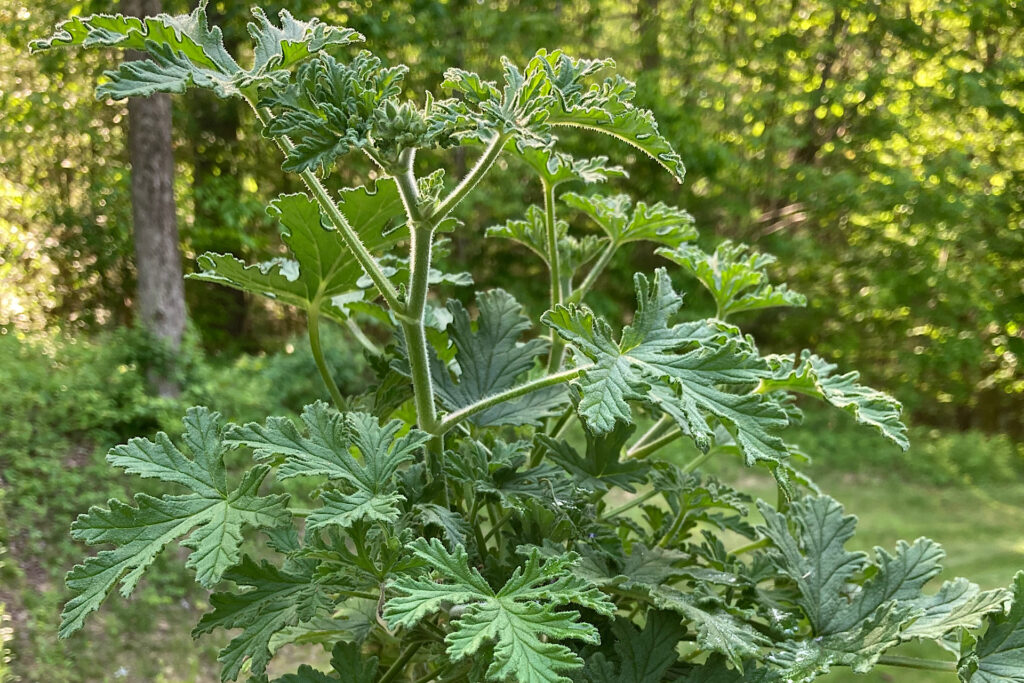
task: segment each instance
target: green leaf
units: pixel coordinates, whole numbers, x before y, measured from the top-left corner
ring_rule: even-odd
[[[268,213],[280,220],[282,238],[291,253],[288,257],[248,266],[230,254],[206,253],[198,259],[201,271],[188,275],[189,279],[212,282],[280,301],[307,311],[316,311],[337,321],[348,319],[347,305],[364,297],[359,283],[363,270],[334,229],[327,227],[316,202],[303,193],[278,196],[269,206]],[[339,207],[366,247],[373,252],[380,252],[392,246],[405,236],[406,231],[396,229],[404,219],[404,212],[395,182],[389,178],[378,181],[373,191],[366,188],[347,188],[341,191]]]
[[[958,665],[960,679],[966,683],[1021,683],[1024,679],[1024,572],[1017,572],[1011,587],[1013,600],[1007,613],[1000,611],[988,617],[988,628],[977,641],[973,649],[962,656]]]
[[[285,456],[278,475],[280,479],[298,476],[323,476],[344,482],[349,490],[328,490],[322,494],[323,506],[307,517],[308,528],[314,529],[329,525],[348,527],[362,519],[394,522],[402,512],[397,505],[405,500],[394,481],[398,468],[415,457],[414,452],[429,440],[429,434],[414,429],[402,436],[397,436],[405,425],[399,420],[392,420],[382,427],[375,416],[364,413],[339,413],[320,401],[305,408],[302,418],[309,434],[305,437],[299,434],[292,422],[282,418],[270,418],[265,425],[251,424],[230,431],[230,443],[251,447],[258,458]],[[348,451],[351,445],[361,456],[361,463]]]
[[[590,658],[579,680],[589,683],[661,683],[666,680],[665,675],[678,659],[677,645],[686,633],[677,614],[665,611],[651,610],[647,612],[645,627],[640,631],[628,620],[621,618],[616,619],[611,628],[611,634],[614,639],[615,665],[609,663],[602,652]]]
[[[784,412],[773,402],[743,389],[767,375],[768,365],[741,342],[730,338],[729,330],[713,321],[668,325],[682,303],[663,269],[657,270],[653,285],[641,273],[634,276],[639,306],[631,324],[624,329],[618,342],[613,337],[609,326],[586,307],[559,306],[541,316],[544,323],[552,327],[582,355],[592,361],[577,384],[582,395],[577,410],[591,430],[598,434],[608,433],[618,421],[632,422],[629,401],[641,401],[669,414],[703,451],[710,447],[714,434],[707,420],[709,415],[716,417],[734,436],[749,464],[759,461],[778,462],[787,458],[787,447],[774,432],[788,425]]]
[[[891,602],[882,606],[868,619],[857,624],[854,629],[831,634],[810,640],[788,641],[782,644],[779,651],[770,655],[768,659],[780,667],[779,674],[782,680],[794,683],[803,683],[814,679],[821,674],[828,673],[832,666],[850,666],[855,673],[866,673],[873,668],[882,654],[899,642],[899,632],[901,627],[913,613],[914,609]]]
[[[737,668],[742,670],[744,658],[754,657],[760,654],[760,648],[768,643],[767,639],[751,627],[734,616],[723,610],[710,611],[699,605],[692,596],[668,585],[643,585],[627,582],[626,587],[642,588],[648,593],[653,604],[660,608],[674,611],[682,615],[687,621],[692,623],[697,634],[696,644],[702,651],[721,653]]]
[[[789,290],[785,285],[773,286],[768,282],[767,267],[776,261],[775,257],[750,250],[746,245],[735,244],[727,240],[719,245],[712,254],[708,254],[695,245],[669,245],[675,248],[658,248],[657,253],[681,266],[700,281],[703,286],[712,294],[717,306],[717,317],[724,319],[735,313],[780,306],[806,306],[806,300],[804,296]]]
[[[681,158],[660,131],[652,113],[645,109],[635,107],[631,102],[636,93],[634,84],[619,76],[610,77],[585,89],[581,86],[583,77],[605,66],[611,66],[611,62],[578,62],[553,52],[557,80],[572,86],[558,88],[559,100],[548,116],[547,123],[552,126],[568,126],[593,130],[619,139],[651,157],[667,170],[681,183],[685,175],[685,168]]]
[[[634,426],[619,422],[609,434],[598,436],[585,431],[586,451],[581,457],[568,441],[554,439],[545,434],[538,434],[536,439],[548,449],[550,459],[572,475],[578,486],[596,492],[606,492],[615,486],[629,492],[636,492],[633,484],[645,481],[650,468],[647,463],[634,460],[622,461],[621,456],[625,445],[635,430]]]
[[[292,141],[282,168],[286,171],[297,172],[318,168],[329,169],[339,157],[358,149],[380,149],[373,143],[374,139],[394,141],[401,133],[393,127],[401,120],[406,127],[417,127],[421,135],[417,137],[415,146],[430,147],[429,141],[420,138],[427,133],[427,126],[420,113],[410,104],[399,105],[395,97],[401,93],[403,80],[409,68],[404,65],[384,68],[381,59],[367,51],[362,51],[347,64],[323,53],[300,67],[293,82],[260,102],[275,112],[264,133],[270,137],[286,137]],[[383,125],[389,126],[388,132],[375,130]],[[396,150],[388,148],[387,154],[392,157]]]
[[[565,291],[571,290],[572,279],[577,270],[597,256],[607,246],[608,240],[590,234],[580,238],[568,234],[569,225],[565,221],[556,220],[556,241],[563,278],[562,284]],[[524,245],[539,256],[550,268],[551,258],[548,247],[546,226],[543,209],[536,206],[529,206],[526,211],[525,220],[510,220],[503,224],[489,227],[486,231],[486,236],[510,239]]]
[[[529,147],[520,151],[514,143],[510,142],[504,150],[518,158],[548,183],[552,188],[567,182],[580,182],[588,185],[605,181],[613,177],[628,177],[627,173],[621,166],[609,164],[606,155],[584,159],[578,159],[568,154],[557,151],[550,147]]]
[[[634,208],[632,199],[625,194],[607,196],[597,195],[586,196],[573,193],[564,193],[560,198],[566,204],[583,212],[595,222],[615,245],[639,241],[649,241],[673,247],[697,238],[697,234],[692,216],[684,210],[669,206],[661,202],[650,206],[643,202],[637,202]]]
[[[531,551],[525,565],[518,568],[500,590],[494,592],[476,569],[469,566],[465,550],[460,547],[450,554],[439,541],[419,539],[409,549],[445,582],[405,577],[397,578],[391,587],[398,593],[384,605],[384,616],[390,628],[413,626],[424,618],[450,606],[464,608],[460,616],[450,622],[450,631],[446,638],[447,654],[456,662],[478,653],[486,643],[494,643],[492,660],[487,669],[487,679],[494,681],[514,680],[523,683],[570,683],[561,673],[582,667],[582,660],[567,647],[552,641],[570,639],[593,643],[598,641],[597,631],[592,625],[580,622],[576,611],[555,611],[559,607],[573,603],[610,616],[615,607],[593,586],[573,574],[572,569],[578,558],[574,553],[543,561],[537,548]]]
[[[845,589],[852,576],[869,565],[866,553],[845,551],[844,545],[853,537],[857,517],[844,515],[842,506],[830,497],[822,496],[793,502],[790,517],[795,521],[796,533],[790,533],[789,519],[761,501],[758,506],[765,518],[764,533],[771,539],[778,551],[776,562],[780,569],[795,582],[800,594],[798,602],[809,620],[815,635],[823,635],[841,630],[849,600]]]
[[[329,595],[331,586],[314,581],[315,562],[292,563],[288,570],[278,568],[264,561],[259,563],[246,556],[240,565],[226,573],[223,577],[248,590],[241,592],[225,592],[213,594],[210,599],[212,611],[204,615],[192,633],[194,637],[219,629],[243,629],[219,652],[218,659],[222,664],[221,681],[236,680],[246,660],[251,662],[251,670],[256,674],[263,674],[272,656],[270,643],[273,636],[288,627],[293,626],[329,612],[333,602]]]
[[[793,355],[769,357],[774,374],[761,380],[760,391],[766,393],[774,391],[784,391],[800,393],[818,398],[853,415],[858,423],[874,427],[887,438],[905,450],[910,447],[906,427],[900,420],[902,406],[899,401],[885,393],[858,383],[859,373],[855,371],[836,375],[837,365],[828,362],[804,349],[798,362]]]
[[[324,25],[316,20],[309,22],[296,21],[286,10],[280,13],[281,27],[274,26],[260,9],[252,11],[257,21],[248,25],[255,42],[253,49],[254,61],[251,69],[243,69],[225,50],[221,29],[209,26],[205,0],[191,14],[174,16],[162,14],[142,19],[120,15],[96,15],[72,18],[60,24],[50,38],[33,41],[31,48],[35,51],[67,46],[131,49],[148,53],[149,59],[123,62],[117,70],[105,72],[109,81],[97,88],[96,97],[120,99],[132,96],[147,96],[157,92],[181,93],[192,86],[211,89],[220,97],[243,96],[247,90],[288,79],[286,69],[322,50],[361,41],[363,37],[354,30]]]
[[[983,591],[976,585],[961,577],[944,583],[935,595],[923,596],[915,601],[915,605],[922,613],[900,633],[903,640],[917,638],[937,640],[957,629],[977,629],[981,627],[985,615],[992,612],[1001,612],[1009,597],[1007,592],[1002,589]]]
[[[514,386],[534,365],[538,356],[544,354],[546,342],[540,339],[532,339],[524,343],[519,342],[520,335],[531,329],[530,321],[523,313],[522,307],[507,291],[497,289],[477,293],[478,317],[473,322],[459,300],[450,300],[446,307],[453,317],[449,327],[449,336],[456,350],[458,381],[454,379],[451,371],[438,362],[434,364],[433,373],[437,395],[443,406],[451,412]],[[479,426],[516,425],[540,425],[544,419],[556,413],[565,404],[567,397],[563,387],[554,386],[549,389],[537,391],[476,413],[468,420]]]
[[[72,525],[72,536],[91,545],[110,544],[117,548],[106,550],[78,565],[67,575],[67,584],[73,595],[63,611],[59,636],[65,638],[81,628],[87,615],[97,609],[119,580],[123,597],[130,595],[146,569],[169,542],[185,536],[180,545],[193,550],[185,566],[195,570],[197,581],[207,588],[217,584],[226,570],[239,562],[243,527],[270,528],[290,523],[286,506],[287,496],[258,496],[258,489],[270,468],[257,465],[245,475],[233,491],[227,487],[223,457],[225,452],[220,415],[199,407],[189,409],[185,418],[185,440],[192,451],[192,459],[181,453],[161,431],[154,440],[134,439],[109,451],[108,462],[131,473],[184,486],[192,493],[155,498],[145,494],[135,495],[136,508],[113,499],[108,502],[109,509],[93,507]]]

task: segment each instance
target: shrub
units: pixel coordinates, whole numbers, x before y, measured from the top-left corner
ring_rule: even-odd
[[[36,48],[76,45],[143,49],[151,59],[124,63],[97,92],[117,98],[202,87],[245,100],[309,193],[285,195],[270,203],[290,255],[250,266],[227,254],[205,254],[195,277],[271,297],[306,313],[312,356],[333,402],[306,405],[299,423],[280,417],[234,425],[206,407],[186,411],[180,447],[163,433],[112,448],[107,460],[124,471],[171,485],[177,493],[94,507],[72,526],[76,539],[110,547],[71,570],[61,636],[74,634],[115,587],[128,596],[163,547],[179,538],[200,585],[219,589],[194,633],[241,629],[220,654],[224,681],[246,673],[261,681],[273,654],[289,642],[321,642],[332,651],[331,674],[305,666],[278,681],[636,681],[805,681],[843,665],[862,673],[880,664],[957,671],[964,681],[1012,681],[1022,666],[1024,572],[1011,591],[984,591],[962,578],[922,591],[940,571],[941,549],[927,538],[870,556],[845,550],[857,522],[799,472],[781,432],[799,417],[795,395],[807,395],[844,410],[902,448],[908,445],[898,403],[813,354],[766,356],[727,319],[768,307],[803,304],[803,297],[767,280],[771,258],[730,242],[707,254],[692,244],[697,230],[684,210],[620,196],[560,191],[570,182],[579,190],[624,173],[605,158],[578,160],[558,150],[556,132],[566,126],[596,131],[630,143],[682,180],[683,163],[611,63],[540,51],[523,69],[504,60],[502,84],[451,68],[443,84],[453,97],[403,98],[405,68],[347,48],[362,38],[352,30],[254,12],[251,68],[229,57],[202,6],[188,17],[74,17]],[[464,274],[441,272],[431,261],[437,233],[468,230],[450,214],[502,155],[536,171],[545,204],[486,233],[528,245],[549,267],[550,305],[537,330],[509,291],[481,288],[468,308],[456,298],[438,307],[430,292],[470,284]],[[667,268],[634,276],[637,306],[621,333],[584,304],[616,249],[644,241],[711,292],[717,317],[686,320]],[[326,361],[320,339],[321,318],[349,322],[358,313],[392,337],[373,362],[378,383],[363,396],[344,398]],[[781,492],[777,505],[756,502],[763,524],[748,522],[752,499],[698,470],[708,457],[732,457],[773,472]],[[336,160],[352,152],[369,158],[378,178],[373,187],[327,189]],[[477,163],[456,185],[428,162],[458,145],[480,148]],[[956,661],[937,663],[891,655],[888,650],[916,639],[937,640],[956,652]],[[287,495],[262,490],[271,472],[279,483],[301,478],[315,482],[313,508],[297,508]],[[701,452],[682,466],[656,456],[684,436]],[[566,205],[599,229],[582,235],[556,216]],[[225,459],[249,450],[256,463],[239,477],[229,474]],[[577,448],[562,438],[570,424],[585,430],[585,446]],[[635,422],[648,414],[655,425],[638,436]]]

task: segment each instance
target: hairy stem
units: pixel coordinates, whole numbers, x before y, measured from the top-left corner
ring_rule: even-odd
[[[596,282],[598,278],[610,261],[619,245],[612,240],[599,257],[597,262],[591,267],[582,283],[571,293],[567,300],[568,303],[580,303]]]
[[[493,522],[492,526],[484,536],[483,539],[484,546],[488,540],[490,540],[501,527],[512,518],[513,514],[512,512],[508,512],[499,519]]]
[[[341,411],[344,401],[340,391],[326,363],[322,349],[319,330],[319,310],[315,307],[307,310],[307,329],[311,350],[318,370],[336,408]]]
[[[767,547],[771,545],[771,540],[767,538],[764,538],[741,546],[730,552],[730,554],[735,555],[743,554]]]
[[[555,309],[562,301],[561,268],[556,227],[554,185],[543,178],[542,183],[544,199],[545,219],[550,282],[550,308]],[[553,327],[550,332],[550,345],[547,369],[549,373],[554,373],[560,368],[565,346],[564,341]]]
[[[405,650],[380,679],[378,683],[389,683],[404,672],[406,664],[410,661],[423,644],[422,642],[414,642]]]
[[[373,356],[379,356],[383,354],[382,350],[369,338],[352,318],[347,318],[345,321],[346,328],[361,346]]]
[[[631,445],[629,451],[631,452],[645,445],[654,439],[662,435],[673,424],[673,420],[668,415],[662,415],[660,419],[650,428],[635,442]]]
[[[897,655],[883,655],[878,660],[878,664],[931,671],[949,672],[956,673],[956,665],[951,662],[936,660],[922,659]]]
[[[626,459],[642,459],[647,457],[663,447],[679,438],[683,433],[681,429],[675,428],[669,432],[638,448],[634,447],[627,452]]]
[[[593,366],[587,365],[565,370],[536,379],[487,397],[444,416],[432,433],[437,434],[444,434],[469,417],[488,408],[508,401],[544,388],[566,382],[576,378]]]
[[[348,249],[359,263],[363,270],[371,279],[390,308],[400,317],[405,314],[397,291],[376,260],[363,243],[358,233],[354,230],[329,193],[327,189],[312,171],[306,170],[299,174],[307,188],[313,195],[318,204],[328,217]],[[268,122],[270,114],[256,106],[252,100],[247,99],[260,123],[265,127]],[[286,136],[274,138],[285,154],[293,148],[293,144]]]
[[[620,515],[629,510],[649,500],[659,494],[658,489],[651,489],[643,494],[635,496],[625,503],[617,507],[602,514],[601,517],[607,519]]]
[[[508,134],[502,133],[494,136],[474,166],[453,190],[438,206],[430,218],[432,223],[437,224],[447,216],[469,193],[494,164],[508,139]]]

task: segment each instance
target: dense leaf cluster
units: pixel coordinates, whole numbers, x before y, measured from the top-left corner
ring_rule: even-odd
[[[427,95],[422,109],[404,97],[404,67],[387,67],[371,53],[345,54],[356,33],[282,15],[280,28],[255,11],[253,66],[244,70],[228,55],[201,7],[188,16],[72,18],[38,48],[69,44],[143,49],[151,58],[112,71],[100,94],[121,97],[198,87],[247,101],[309,191],[273,202],[290,256],[250,267],[228,255],[205,254],[198,277],[285,302],[307,314],[313,352],[336,405],[311,403],[298,424],[278,417],[243,425],[223,425],[217,414],[198,407],[184,417],[184,452],[162,434],[112,449],[110,464],[188,491],[94,508],[74,523],[74,537],[106,548],[71,572],[61,635],[75,633],[118,583],[127,596],[164,546],[179,539],[201,585],[218,589],[195,634],[226,628],[235,634],[220,654],[223,680],[264,679],[276,651],[292,643],[321,643],[332,650],[331,673],[304,666],[277,681],[610,681],[809,681],[839,665],[861,672],[880,664],[915,665],[887,652],[910,639],[935,639],[954,653],[946,667],[968,682],[1021,681],[1024,574],[1010,591],[984,591],[962,578],[929,590],[943,552],[926,538],[869,556],[845,549],[857,522],[795,468],[797,449],[784,440],[785,429],[800,418],[795,394],[823,399],[906,448],[899,403],[813,354],[766,356],[727,317],[744,311],[805,303],[802,297],[768,280],[771,258],[728,243],[709,255],[691,245],[698,233],[685,210],[583,189],[623,173],[604,159],[578,160],[555,150],[559,125],[595,130],[631,144],[682,180],[683,165],[647,111],[633,106],[634,88],[607,60],[580,60],[541,51],[522,69],[505,60],[503,85],[455,68],[446,74],[447,100]],[[510,291],[477,291],[473,314],[455,299],[437,306],[430,287],[469,282],[431,266],[439,231],[457,229],[448,215],[504,154],[535,170],[545,204],[487,234],[523,242],[543,259],[550,273],[551,305],[536,329]],[[585,303],[614,252],[630,243],[649,243],[708,289],[718,307],[714,319],[688,319],[667,268],[634,277],[637,305],[630,323],[617,332]],[[380,383],[363,396],[341,397],[324,360],[317,331],[321,316],[389,338],[383,350],[368,340]],[[774,507],[699,471],[707,457],[734,457],[771,471],[780,484]],[[477,162],[459,184],[449,185],[439,171],[416,175],[415,151],[454,145],[483,147]],[[331,193],[321,181],[344,155],[360,152],[379,165],[377,186]],[[293,508],[285,494],[259,495],[270,472],[279,483],[301,476],[314,502],[312,509]],[[584,214],[604,235],[578,234],[555,214],[563,204]],[[256,463],[230,486],[224,457],[235,453]],[[692,443],[691,459],[656,456],[684,437]],[[584,193],[556,193],[570,182]]]

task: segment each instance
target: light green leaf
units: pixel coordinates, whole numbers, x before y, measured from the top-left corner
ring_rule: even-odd
[[[269,206],[268,213],[280,220],[282,238],[291,256],[249,266],[230,254],[207,253],[199,258],[200,271],[189,275],[189,279],[213,282],[280,301],[307,311],[316,311],[337,321],[343,321],[348,317],[347,304],[361,300],[364,295],[359,283],[364,271],[333,228],[326,227],[317,204],[304,193],[278,196]],[[341,190],[339,207],[368,249],[376,253],[387,249],[404,237],[406,231],[397,229],[404,219],[404,211],[394,180],[382,179],[372,191],[364,187]]]
[[[608,164],[608,157],[602,156],[584,159],[579,159],[555,150],[551,147],[529,147],[520,151],[513,141],[506,146],[505,151],[518,158],[549,184],[552,188],[567,182],[580,182],[588,185],[605,181],[613,177],[628,177],[627,173],[621,166]]]
[[[583,212],[595,222],[615,245],[639,241],[649,241],[673,247],[697,238],[693,217],[687,212],[660,202],[650,206],[643,202],[637,202],[634,208],[632,199],[625,194],[607,196],[597,195],[586,196],[574,193],[565,193],[559,198],[566,204]]]
[[[592,260],[606,247],[608,240],[594,235],[588,235],[578,238],[568,234],[569,224],[559,219],[556,223],[556,236],[563,291],[570,291],[573,277],[577,270]],[[546,226],[543,210],[536,206],[529,206],[526,211],[525,220],[510,220],[503,224],[487,228],[485,236],[510,239],[524,245],[539,256],[550,268],[551,258],[548,247]]]
[[[500,590],[494,592],[476,569],[469,566],[468,557],[461,546],[450,554],[439,541],[419,539],[409,549],[446,583],[407,577],[399,577],[391,586],[398,594],[385,604],[384,615],[390,628],[411,627],[427,616],[440,611],[448,605],[465,607],[460,616],[450,622],[450,631],[446,639],[448,654],[455,662],[473,656],[485,643],[494,642],[493,658],[487,670],[487,679],[494,681],[514,680],[521,683],[567,683],[571,681],[561,673],[582,667],[582,660],[567,647],[552,641],[570,639],[593,643],[598,641],[597,631],[592,625],[580,622],[576,611],[554,611],[571,602],[610,616],[615,607],[598,590],[571,572],[577,558],[574,553],[542,562],[539,550],[532,549],[525,565],[517,569]]]
[[[298,22],[286,10],[280,13],[281,27],[274,26],[259,9],[253,11],[257,22],[249,24],[249,31],[254,39],[254,61],[251,69],[243,69],[225,50],[221,29],[209,26],[205,0],[191,14],[174,16],[162,14],[142,19],[120,15],[98,15],[75,17],[60,24],[51,37],[32,42],[32,50],[44,50],[56,47],[73,46],[131,49],[148,53],[149,59],[123,62],[117,70],[105,73],[110,81],[97,88],[97,97],[125,98],[132,96],[146,96],[158,92],[182,93],[191,86],[211,89],[220,97],[243,96],[247,90],[287,79],[287,68],[325,49],[363,40],[354,30],[324,25],[318,21]]]
[[[291,521],[285,506],[287,496],[258,496],[258,489],[269,470],[265,465],[252,468],[242,479],[237,488],[230,490],[226,483],[220,415],[203,408],[191,408],[185,417],[186,442],[195,450],[191,459],[180,452],[162,432],[154,441],[135,439],[110,451],[107,461],[133,474],[190,487],[192,493],[156,498],[141,493],[135,496],[136,508],[113,499],[108,502],[109,509],[93,507],[72,525],[72,536],[89,544],[112,544],[117,548],[106,550],[76,566],[67,576],[67,584],[73,595],[63,611],[59,636],[65,638],[81,628],[87,615],[97,609],[119,580],[123,597],[129,596],[145,571],[166,544],[185,536],[180,545],[193,550],[185,566],[195,570],[197,581],[208,588],[217,584],[226,570],[239,562],[243,527],[265,528],[281,526]]]
[[[281,418],[270,418],[265,425],[251,424],[230,430],[229,436],[231,444],[251,447],[258,458],[285,457],[277,476],[281,479],[297,476],[323,476],[344,482],[349,490],[328,490],[322,494],[323,506],[307,517],[308,528],[314,529],[333,524],[347,528],[360,519],[393,522],[401,513],[398,504],[405,500],[394,479],[399,467],[414,458],[414,452],[430,439],[428,434],[414,429],[402,436],[397,436],[404,426],[400,420],[392,420],[382,427],[375,416],[364,413],[339,413],[321,402],[305,407],[302,418],[309,436],[301,436],[291,421]],[[362,456],[359,462],[350,452],[350,445]]]
[[[1008,611],[989,615],[987,631],[977,639],[973,649],[965,653],[959,661],[958,669],[961,680],[965,683],[1024,683],[1024,572],[1017,572],[1011,587],[1012,601]]]
[[[768,282],[767,267],[776,261],[775,257],[750,250],[747,246],[733,243],[727,240],[719,245],[712,254],[708,254],[695,245],[681,245],[658,249],[657,253],[681,266],[700,281],[713,296],[717,307],[717,317],[724,319],[735,313],[780,306],[806,306],[806,300],[804,296],[789,290],[785,285],[773,286]]]
[[[670,414],[704,451],[709,448],[714,435],[707,416],[714,416],[734,435],[749,464],[759,461],[778,462],[787,458],[787,447],[775,433],[788,424],[783,411],[774,402],[745,390],[768,373],[768,365],[743,344],[730,338],[730,330],[713,321],[668,325],[682,303],[663,269],[657,270],[653,285],[641,273],[634,276],[639,306],[631,324],[624,329],[618,342],[613,338],[610,327],[585,307],[559,306],[543,315],[541,320],[554,329],[582,355],[591,361],[577,385],[582,395],[577,409],[589,428],[597,434],[608,433],[618,421],[632,422],[629,401],[641,401]]]
[[[258,563],[246,556],[240,565],[225,573],[224,577],[247,591],[214,593],[209,600],[213,610],[203,616],[193,632],[194,637],[219,629],[243,629],[219,652],[218,659],[222,664],[221,681],[236,680],[246,661],[250,661],[252,673],[259,675],[263,673],[272,656],[270,642],[274,635],[285,629],[329,612],[333,602],[329,596],[331,587],[315,581],[313,575],[315,564],[307,562],[291,564],[288,570],[280,569],[266,562]]]
[[[433,374],[438,398],[446,409],[453,411],[512,387],[533,367],[538,356],[544,353],[546,342],[540,339],[532,339],[524,343],[519,342],[520,335],[532,328],[529,319],[523,314],[521,305],[505,290],[497,289],[477,293],[476,301],[479,313],[475,321],[471,321],[468,313],[458,300],[449,300],[447,307],[453,318],[449,326],[449,336],[456,350],[455,358],[458,372],[457,382],[450,370],[438,362],[434,363]],[[468,420],[480,426],[539,424],[565,404],[567,397],[563,388],[556,386],[546,390],[540,390],[476,413]]]
[[[922,613],[900,633],[903,640],[918,638],[936,640],[957,629],[977,629],[981,627],[986,614],[1003,611],[1003,606],[1009,598],[1008,592],[1000,589],[983,591],[975,584],[963,578],[959,578],[945,582],[935,595],[919,597],[914,604]]]
[[[900,420],[902,406],[899,401],[889,395],[858,383],[859,373],[855,371],[836,375],[837,366],[804,349],[798,362],[793,355],[768,357],[773,369],[772,376],[763,378],[759,390],[764,393],[775,391],[784,391],[800,393],[818,398],[853,415],[858,423],[873,427],[904,450],[908,448],[907,428]]]

